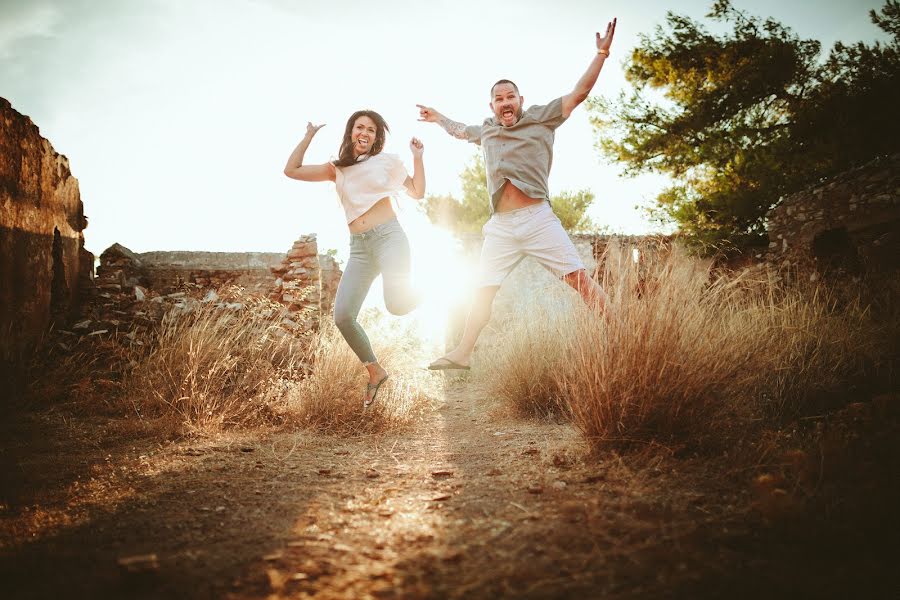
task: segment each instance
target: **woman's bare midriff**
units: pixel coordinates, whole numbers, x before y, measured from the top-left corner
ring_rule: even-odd
[[[390,197],[385,197],[380,200],[362,215],[349,224],[349,229],[351,233],[356,234],[365,232],[380,224],[387,222],[395,218],[396,214],[392,206]]]
[[[545,201],[542,199],[535,199],[526,195],[511,183],[507,181],[503,188],[502,195],[495,208],[495,212],[505,212],[531,206]]]

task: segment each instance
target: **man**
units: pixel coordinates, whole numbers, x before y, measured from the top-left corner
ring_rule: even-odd
[[[483,151],[492,215],[483,228],[484,240],[481,254],[478,287],[462,338],[456,348],[428,365],[431,370],[469,369],[471,355],[478,337],[490,317],[492,303],[503,280],[525,256],[532,256],[543,266],[577,290],[587,304],[602,311],[606,309],[606,296],[601,287],[588,276],[573,244],[549,205],[548,181],[555,130],[589,94],[609,53],[616,26],[615,18],[607,27],[604,37],[596,33],[596,55],[571,92],[543,106],[532,106],[526,111],[522,110],[524,100],[514,82],[503,79],[492,86],[490,106],[494,116],[479,126],[468,126],[451,120],[432,108],[420,105],[420,121],[439,123],[451,136],[481,145]]]

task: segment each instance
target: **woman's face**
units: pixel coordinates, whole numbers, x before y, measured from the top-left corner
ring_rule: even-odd
[[[354,157],[358,157],[362,155],[367,154],[374,144],[376,139],[377,129],[375,122],[369,116],[360,116],[355,121],[351,131],[351,139]]]

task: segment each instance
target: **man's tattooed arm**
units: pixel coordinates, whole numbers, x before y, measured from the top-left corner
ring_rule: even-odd
[[[446,130],[449,134],[458,139],[464,140],[468,140],[466,133],[467,126],[463,123],[452,121],[433,108],[420,104],[415,105],[419,108],[419,121],[423,121],[437,123]]]
[[[467,139],[466,132],[466,125],[462,123],[450,120],[446,117],[441,116],[438,120],[438,122],[449,134],[458,139],[465,140]]]

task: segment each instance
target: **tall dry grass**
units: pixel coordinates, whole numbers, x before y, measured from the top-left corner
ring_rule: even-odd
[[[375,406],[363,412],[366,371],[328,318],[322,320],[321,330],[313,334],[296,335],[283,326],[284,310],[280,305],[247,295],[238,295],[227,305],[193,302],[167,312],[154,334],[143,342],[149,350],[138,352],[125,379],[123,397],[141,417],[172,418],[183,433],[211,433],[230,428],[275,425],[283,427],[302,427],[330,433],[371,433],[399,426],[413,419],[435,394],[435,378],[415,367],[424,352],[422,341],[396,323],[390,324],[377,311],[371,312],[365,323],[383,365],[392,375],[379,392]]]
[[[230,308],[197,302],[174,308],[165,315],[153,338],[147,341],[150,350],[136,357],[124,383],[126,400],[130,401],[139,415],[175,415],[188,432],[208,432],[231,427],[254,425],[271,422],[288,383],[309,369],[309,340],[289,334],[282,326],[283,308],[264,299],[245,296],[242,303],[232,303]]]
[[[389,378],[379,391],[374,404],[364,412],[362,405],[367,379],[366,371],[331,321],[325,321],[312,343],[312,362],[314,366],[308,376],[294,385],[288,394],[284,415],[290,422],[320,431],[345,434],[373,433],[405,425],[418,416],[438,394],[436,377],[420,368],[425,352],[425,344],[415,333],[397,321],[390,322],[376,311],[370,311],[360,319],[372,342],[380,363],[389,373]]]
[[[821,290],[782,289],[768,280],[754,281],[739,277],[713,277],[710,263],[691,258],[677,247],[643,247],[640,262],[635,262],[629,249],[612,250],[606,257],[602,278],[611,309],[607,319],[585,309],[575,297],[567,307],[541,305],[542,299],[534,299],[535,306],[522,313],[541,317],[516,320],[496,347],[480,379],[488,394],[499,396],[520,413],[566,413],[590,441],[697,443],[721,436],[722,430],[762,415],[780,417],[803,409],[804,403],[819,392],[832,391],[863,375],[866,365],[877,361],[884,348],[885,335],[860,302],[839,304]]]

